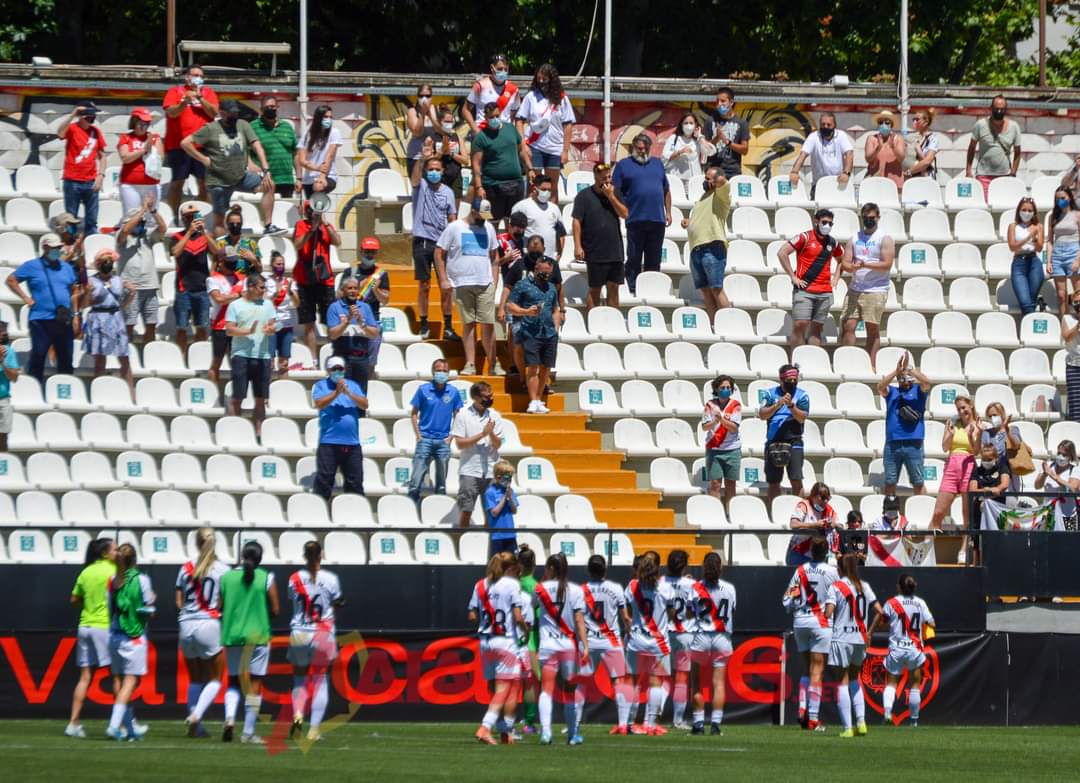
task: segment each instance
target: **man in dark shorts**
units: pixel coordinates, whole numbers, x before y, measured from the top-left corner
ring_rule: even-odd
[[[430,335],[428,319],[431,274],[434,266],[434,254],[437,241],[449,223],[458,217],[456,200],[451,189],[442,183],[444,171],[442,162],[429,147],[424,150],[419,165],[414,166],[411,177],[413,187],[412,200],[413,209],[412,252],[414,267],[414,279],[418,281],[418,300],[419,334],[422,339],[427,339]],[[443,318],[443,339],[459,342],[460,338],[451,328],[452,314],[452,291],[440,289],[440,301]]]
[[[523,382],[525,381],[525,365],[522,347],[516,334],[521,322],[512,318],[506,311],[506,304],[513,289],[520,280],[529,276],[534,272],[536,263],[546,257],[552,266],[550,281],[555,286],[559,310],[565,313],[565,303],[563,291],[563,279],[557,262],[546,254],[544,236],[535,234],[527,239],[525,255],[501,269],[503,289],[497,311],[497,320],[503,323],[507,329],[508,342],[514,364]]]
[[[334,298],[334,276],[331,265],[330,246],[340,246],[342,240],[331,222],[324,221],[322,215],[314,212],[306,201],[303,206],[305,217],[296,223],[293,236],[293,244],[297,255],[292,277],[297,286],[300,303],[297,309],[297,322],[304,330],[304,339],[314,362],[308,369],[317,369],[318,350],[315,322],[317,316],[321,323],[326,324],[328,309]]]
[[[204,166],[181,149],[180,142],[216,118],[219,110],[220,101],[213,89],[204,85],[204,75],[201,66],[192,64],[182,71],[183,83],[169,89],[163,98],[163,108],[166,114],[165,155],[165,165],[170,168],[172,177],[168,188],[167,201],[175,213],[179,208],[183,185],[189,176],[194,176],[198,184],[198,197],[202,202],[207,200]]]
[[[553,265],[549,258],[541,258],[536,261],[532,274],[522,279],[514,286],[506,305],[511,315],[520,320],[517,333],[524,353],[530,402],[526,412],[543,414],[550,412],[541,398],[546,387],[551,369],[555,366],[558,342],[558,330],[562,320],[556,288],[551,279]]]
[[[802,495],[804,451],[803,437],[804,425],[810,411],[810,399],[806,392],[798,388],[799,370],[794,365],[786,364],[779,368],[780,385],[768,390],[760,406],[758,416],[768,422],[765,449],[765,474],[767,485],[767,507],[772,508],[772,501],[780,494],[780,484],[786,467],[791,486],[791,494],[797,497]],[[782,456],[783,452],[787,452],[786,463]],[[776,457],[770,456],[774,450],[778,453]]]
[[[251,275],[246,279],[244,296],[229,304],[225,315],[226,331],[232,342],[231,350],[232,390],[229,406],[229,414],[238,417],[250,383],[254,403],[253,418],[256,435],[260,434],[269,392],[272,365],[271,350],[272,339],[276,331],[276,309],[269,299],[265,299],[266,283],[260,275]]]
[[[619,220],[627,217],[629,212],[618,196],[612,184],[612,167],[602,163],[594,167],[594,187],[581,190],[574,199],[572,212],[575,259],[586,264],[589,291],[587,309],[602,304],[617,308],[619,304],[619,288],[625,277],[623,243]],[[601,299],[602,289],[606,286],[606,300]]]
[[[499,105],[492,101],[484,106],[487,123],[473,138],[471,152],[472,170],[480,181],[475,193],[479,198],[489,200],[492,206],[493,221],[497,224],[510,216],[513,208],[525,195],[524,173],[531,170],[531,154],[512,122],[501,122]]]

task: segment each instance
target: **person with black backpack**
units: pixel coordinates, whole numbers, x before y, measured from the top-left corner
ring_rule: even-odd
[[[883,454],[884,470],[884,495],[895,495],[901,467],[905,467],[915,494],[924,494],[926,490],[923,476],[925,431],[924,416],[931,384],[930,380],[914,366],[909,354],[905,351],[893,372],[883,378],[878,387],[879,394],[885,399],[886,408],[885,441]]]
[[[780,384],[767,392],[758,411],[759,417],[767,421],[765,452],[765,474],[767,485],[767,504],[771,510],[773,500],[780,494],[780,485],[785,469],[791,484],[791,493],[796,496],[802,495],[804,449],[803,440],[804,424],[810,412],[810,399],[808,393],[798,388],[799,368],[790,364],[784,364],[779,369]]]

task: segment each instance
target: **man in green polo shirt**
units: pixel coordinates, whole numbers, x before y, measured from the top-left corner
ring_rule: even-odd
[[[278,119],[278,101],[273,95],[266,95],[261,102],[261,115],[251,123],[252,128],[263,146],[274,185],[275,193],[282,198],[291,198],[301,185],[301,173],[295,166],[296,133],[291,123]]]

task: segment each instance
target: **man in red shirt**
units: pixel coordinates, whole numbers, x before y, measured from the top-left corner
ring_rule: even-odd
[[[57,136],[66,141],[63,182],[64,210],[74,216],[78,216],[80,203],[83,207],[84,237],[97,232],[99,193],[103,182],[106,142],[101,130],[95,126],[97,107],[92,102],[86,101],[77,106],[57,127]]]
[[[833,300],[832,291],[842,269],[837,263],[834,271],[832,262],[840,259],[843,254],[843,247],[830,235],[833,227],[834,215],[829,209],[819,209],[814,216],[814,227],[790,240],[780,248],[777,255],[779,263],[793,283],[792,312],[793,325],[788,344],[793,348],[808,342],[814,345],[822,345],[822,330]],[[793,272],[789,256],[794,252],[797,256],[797,268]]]
[[[220,101],[213,89],[204,85],[204,75],[201,66],[192,64],[182,71],[184,82],[167,90],[163,100],[163,107],[166,113],[165,164],[171,169],[172,177],[166,199],[175,213],[179,207],[183,185],[189,175],[194,175],[198,183],[198,199],[206,202],[205,167],[181,149],[180,141],[214,120],[218,112]]]
[[[296,260],[292,275],[297,287],[300,303],[297,309],[297,323],[305,330],[304,339],[317,366],[318,349],[315,323],[317,315],[320,322],[326,325],[328,308],[333,301],[335,280],[330,261],[330,246],[340,246],[341,238],[331,223],[324,221],[321,213],[314,213],[309,202],[305,201],[303,205],[304,218],[298,221],[294,227],[293,244],[296,251]]]

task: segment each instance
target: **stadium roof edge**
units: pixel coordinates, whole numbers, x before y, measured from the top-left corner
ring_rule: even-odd
[[[826,83],[615,77],[611,85],[615,97],[621,101],[672,100],[696,101],[710,95],[722,86],[734,87],[740,100],[758,102],[777,101],[808,104],[819,103],[833,105],[897,102],[895,83],[853,83],[839,90]],[[34,66],[0,63],[0,88],[26,88],[83,89],[92,85],[102,90],[147,89],[165,89],[175,83],[174,71],[161,66],[133,65],[87,66],[74,65]],[[960,107],[987,102],[994,94],[1004,94],[1016,108],[1062,109],[1080,108],[1080,88],[1002,87],[912,84],[909,92],[912,105]],[[371,72],[334,72],[312,71],[308,73],[309,94],[399,94],[413,91],[420,83],[430,83],[438,95],[464,95],[472,85],[474,75],[420,74],[395,74]],[[239,91],[297,93],[297,71],[282,71],[275,78],[262,71],[206,65],[204,69],[212,83]],[[572,97],[600,98],[603,86],[600,76],[565,80]]]

